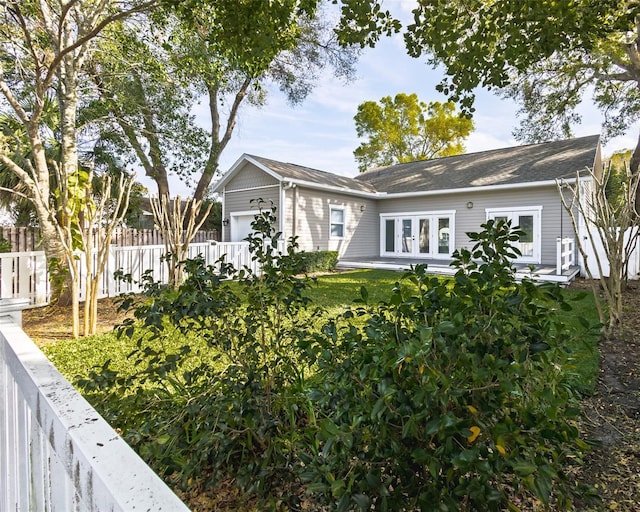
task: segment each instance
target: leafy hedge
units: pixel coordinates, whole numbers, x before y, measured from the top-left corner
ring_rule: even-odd
[[[307,450],[299,455],[304,464],[302,475],[310,490],[343,511],[352,508],[386,510],[517,510],[516,501],[524,498],[568,509],[574,489],[565,469],[579,461],[581,450],[588,447],[579,437],[574,421],[580,409],[562,371],[570,355],[566,350],[575,339],[560,316],[552,313],[571,309],[556,286],[514,281],[512,244],[520,235],[490,221],[484,232],[469,235],[476,245],[472,251],[462,250],[454,256],[457,273],[452,284],[429,275],[421,264],[405,276],[417,286],[418,293],[406,293],[407,288],[395,287],[387,303],[350,310],[325,329],[325,337],[309,347],[319,370],[310,383],[310,396],[316,405],[316,422],[309,432]],[[353,316],[367,317],[364,328],[353,328]],[[362,290],[362,301],[366,303],[366,290]]]
[[[468,234],[476,242],[472,251],[462,250],[454,255],[457,272],[452,281],[428,276],[425,266],[417,266],[404,276],[414,287],[395,286],[385,303],[369,306],[367,290],[362,288],[359,305],[328,321],[321,330],[310,328],[309,317],[321,318],[322,312],[314,309],[305,293],[312,281],[298,277],[305,262],[292,239],[286,256],[278,256],[275,245],[264,243],[279,238],[272,230],[274,206],[257,214],[249,247],[264,269],[260,276],[222,263],[208,267],[199,259],[186,262],[188,277],[178,290],[169,290],[148,279],[148,300],[134,308],[136,320],[123,325],[120,334],[136,338],[138,349],[132,354],[140,370],[134,377],[122,378],[106,364],[81,383],[99,409],[157,471],[187,487],[195,480],[212,486],[222,478],[233,478],[239,487],[257,497],[263,509],[312,507],[346,510],[514,510],[535,500],[549,507],[568,508],[576,491],[565,469],[579,462],[584,445],[573,422],[579,410],[565,369],[574,337],[558,312],[571,309],[557,286],[515,281],[511,260],[517,252],[512,245],[520,234],[503,223],[488,222],[481,233]],[[198,351],[192,343],[166,352],[163,342],[177,331],[204,339],[210,348]],[[133,300],[126,300],[123,307],[133,307]]]
[[[335,270],[338,260],[338,251],[312,251],[310,252],[305,251],[301,252],[304,272],[316,272],[331,271]]]

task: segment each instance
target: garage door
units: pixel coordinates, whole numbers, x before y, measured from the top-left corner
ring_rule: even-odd
[[[255,218],[255,214],[240,214],[236,215],[232,213],[230,214],[231,221],[230,225],[231,231],[231,242],[239,242],[244,240],[247,236],[253,232],[251,225]]]

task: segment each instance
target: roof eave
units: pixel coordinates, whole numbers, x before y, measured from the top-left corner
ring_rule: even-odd
[[[370,192],[340,187],[333,185],[320,184],[303,180],[286,178],[285,181],[303,187],[335,192],[341,193],[354,196],[372,198],[370,199],[375,199],[379,197],[381,193],[375,192]]]
[[[416,197],[457,194],[473,192],[475,193],[482,192],[489,192],[497,190],[515,190],[532,188],[550,186],[557,186],[557,180],[541,181],[511,184],[466,187],[424,191],[392,193],[381,192],[376,197],[380,199],[390,199]],[[576,178],[558,178],[558,180],[562,179],[566,183],[575,183]],[[580,180],[583,181],[591,179],[590,177],[580,177]]]

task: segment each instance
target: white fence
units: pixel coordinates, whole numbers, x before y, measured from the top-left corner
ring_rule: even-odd
[[[593,229],[594,235],[593,244],[584,239],[584,248],[587,255],[586,259],[590,270],[594,279],[599,279],[601,276],[597,263],[595,254],[598,253],[602,270],[602,275],[609,276],[610,268],[603,245],[602,240],[594,227]],[[627,275],[630,280],[636,280],[640,278],[640,245],[636,237],[634,246],[627,263]],[[625,234],[625,243],[634,242],[631,239],[632,234],[637,237],[637,232],[638,228],[630,228]],[[582,273],[586,276],[585,261],[581,258]]]
[[[165,247],[161,245],[129,247],[111,247],[107,265],[101,277],[99,297],[116,296],[121,293],[141,291],[140,282],[145,272],[150,270],[155,280],[163,283],[167,283],[167,268],[161,257],[165,254]],[[42,305],[48,303],[49,293],[49,282],[45,254],[40,251],[0,254],[0,298],[27,298],[32,305]],[[212,265],[223,256],[225,262],[233,264],[238,269],[245,267],[251,268],[255,272],[259,272],[259,265],[252,259],[248,249],[248,242],[222,243],[208,242],[190,244],[188,254],[189,259],[201,254],[207,264]],[[80,300],[84,300],[84,285],[87,274],[83,255],[79,253],[80,261]],[[114,279],[114,273],[119,270],[132,276],[132,283]],[[279,251],[284,247],[280,244]]]
[[[556,251],[557,255],[556,270],[556,274],[560,275],[565,271],[569,270],[575,263],[575,256],[576,250],[574,238],[561,238],[557,237],[557,247]]]
[[[188,512],[187,508],[163,482],[57,371],[16,323],[9,316],[0,316],[0,510],[18,512],[41,511],[63,512],[72,511],[121,511],[142,510]]]

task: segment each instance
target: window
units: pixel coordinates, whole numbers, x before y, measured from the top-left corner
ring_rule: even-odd
[[[395,249],[395,223],[396,223],[395,219],[387,219],[385,227],[385,252],[393,253]]]
[[[394,256],[433,258],[449,257],[453,251],[455,211],[434,211],[432,212],[414,212],[402,214],[389,213],[381,214],[381,255]]]
[[[343,207],[330,207],[330,238],[344,238],[344,229],[345,213]]]
[[[450,238],[449,233],[450,219],[445,217],[443,218],[438,218],[438,253],[446,255],[450,253],[450,247],[449,242]]]

